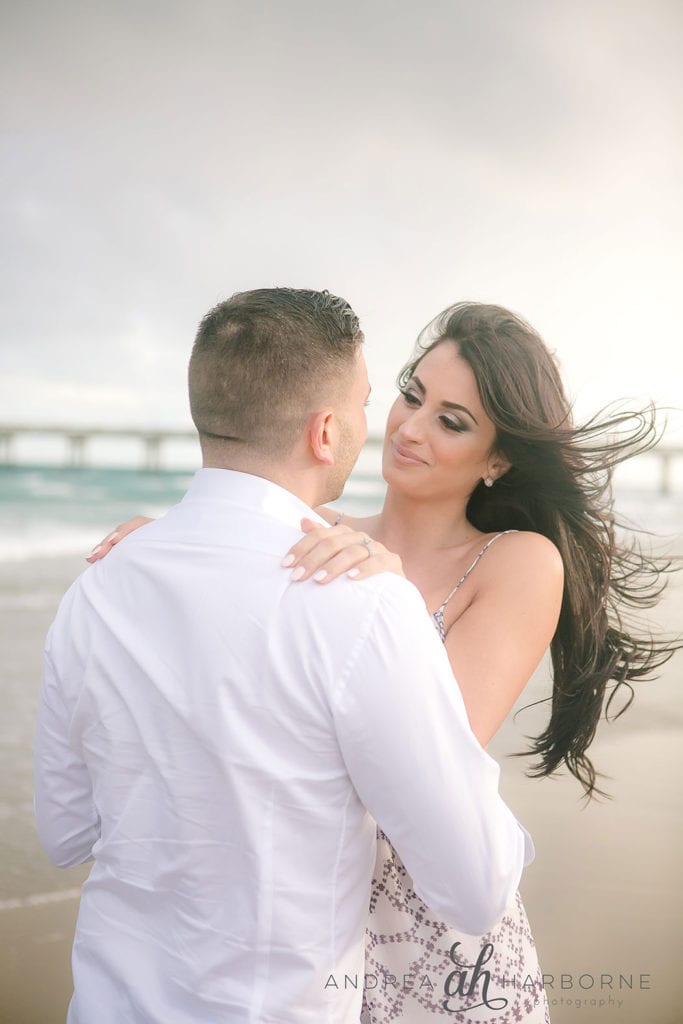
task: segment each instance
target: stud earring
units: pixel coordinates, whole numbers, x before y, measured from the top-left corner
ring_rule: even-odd
[[[489,488],[493,487],[494,481],[493,477],[487,476],[484,480],[485,486]]]

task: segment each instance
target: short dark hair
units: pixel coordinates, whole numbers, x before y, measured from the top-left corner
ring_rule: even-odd
[[[208,312],[199,325],[189,365],[190,414],[201,437],[244,446],[269,457],[280,455],[292,448],[310,412],[339,393],[348,377],[347,373],[364,339],[358,319],[347,301],[325,291],[285,288],[269,288],[237,293]]]

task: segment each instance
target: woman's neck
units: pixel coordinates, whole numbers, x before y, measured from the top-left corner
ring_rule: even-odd
[[[423,558],[441,551],[464,546],[482,535],[466,518],[466,502],[459,506],[455,504],[452,497],[440,504],[431,499],[427,501],[420,501],[401,494],[389,488],[387,492],[384,505],[377,522],[377,538],[389,549],[397,552],[404,560],[407,555],[412,560]]]

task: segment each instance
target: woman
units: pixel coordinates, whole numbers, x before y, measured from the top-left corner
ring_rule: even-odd
[[[550,724],[534,742],[535,775],[547,775],[565,764],[590,797],[596,790],[596,774],[586,752],[594,736],[609,682],[615,682],[607,707],[618,688],[653,672],[674,652],[671,646],[632,634],[621,620],[622,605],[651,606],[661,591],[658,581],[669,566],[616,543],[609,485],[611,470],[618,461],[653,444],[652,417],[639,416],[636,430],[621,440],[605,436],[631,418],[620,414],[575,429],[555,362],[531,326],[501,307],[460,302],[441,313],[421,335],[416,356],[399,377],[400,394],[389,413],[382,461],[388,493],[381,514],[356,520],[322,509],[332,529],[306,525],[307,535],[283,559],[295,579],[326,583],[345,570],[359,579],[373,571],[401,571],[419,588],[448,652],[476,736],[485,746],[500,726],[550,644],[554,679]],[[380,832],[368,927],[364,1019],[377,1024],[400,1019],[416,1024],[444,1015],[467,1021],[548,1021],[548,1009],[533,941],[519,895],[490,935],[471,937],[451,930],[422,904],[388,839]],[[100,558],[133,524],[119,528],[98,551]]]

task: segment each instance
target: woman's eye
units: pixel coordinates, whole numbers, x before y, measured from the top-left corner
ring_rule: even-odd
[[[451,419],[447,417],[441,417],[441,421],[444,426],[449,430],[457,432],[462,432],[467,429],[462,423],[456,420]]]
[[[408,391],[402,391],[401,393],[403,398],[407,404],[415,406],[419,405],[420,403],[419,397],[415,393]]]

